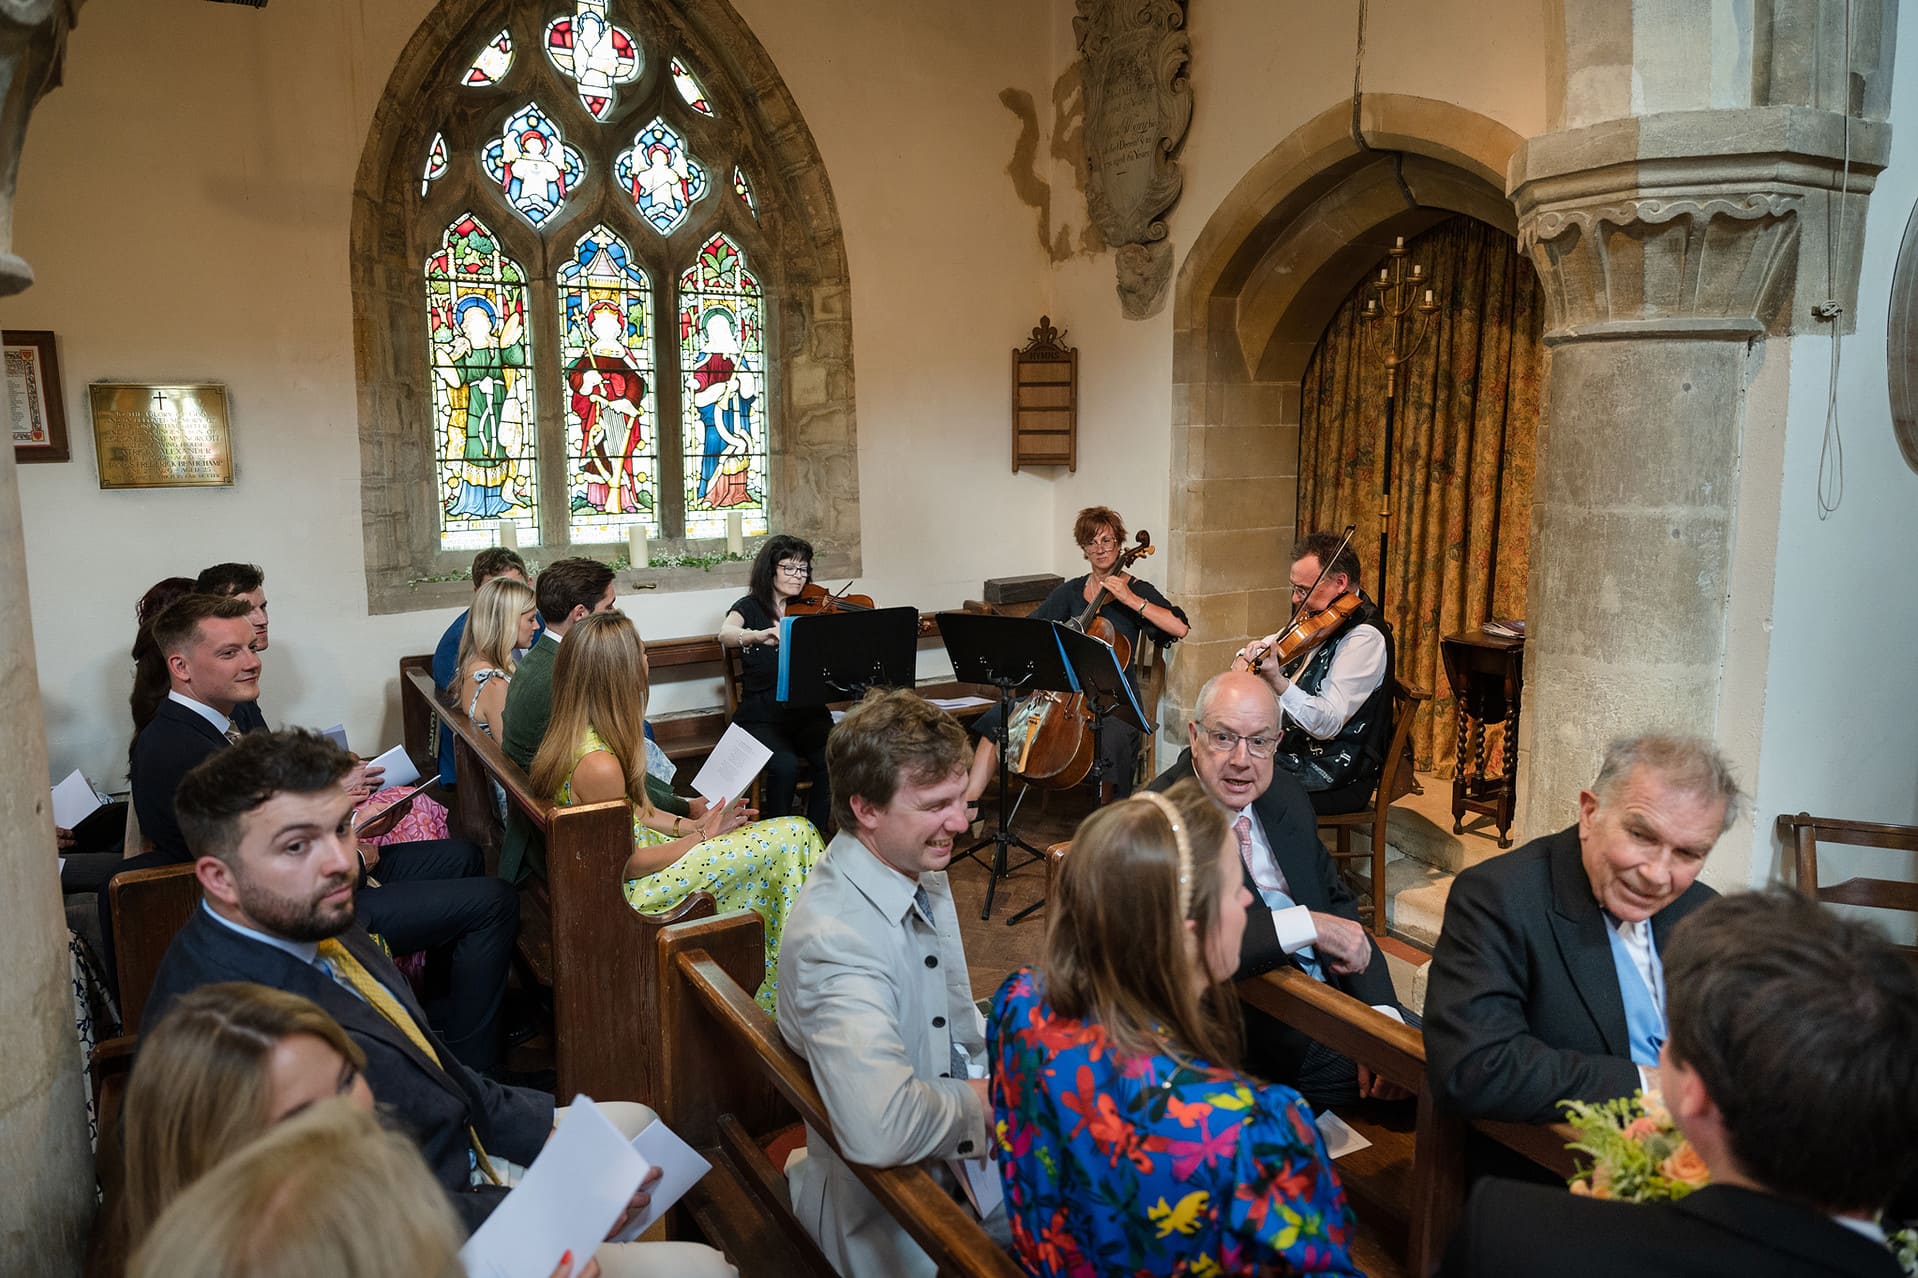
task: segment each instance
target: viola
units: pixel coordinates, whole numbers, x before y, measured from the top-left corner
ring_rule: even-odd
[[[1014,706],[1008,728],[1008,748],[1011,753],[1010,770],[1030,784],[1049,789],[1068,789],[1082,782],[1090,770],[1093,758],[1092,713],[1082,693],[1038,692]],[[1099,612],[1110,598],[1110,589],[1102,585],[1081,613],[1064,624],[1113,646],[1122,668],[1130,664],[1130,645]],[[1114,570],[1121,573],[1154,551],[1149,532],[1140,530],[1135,544],[1121,555]]]

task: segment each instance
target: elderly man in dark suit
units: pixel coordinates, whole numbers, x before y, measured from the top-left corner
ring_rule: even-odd
[[[1301,783],[1289,773],[1275,772],[1273,758],[1280,731],[1278,696],[1256,675],[1238,671],[1213,677],[1201,690],[1189,729],[1189,747],[1175,764],[1148,786],[1161,791],[1184,777],[1196,776],[1207,793],[1232,812],[1250,896],[1237,980],[1290,964],[1399,1020],[1418,1023],[1400,1008],[1384,958],[1358,918],[1357,900],[1338,875],[1318,835],[1313,808]],[[1317,1108],[1347,1103],[1361,1096],[1396,1099],[1405,1096],[1363,1068],[1246,1008],[1249,1064],[1295,1087]]]
[[[1470,868],[1455,879],[1429,973],[1425,1028],[1429,1078],[1440,1101],[1466,1115],[1524,1122],[1553,1122],[1562,1099],[1605,1100],[1655,1088],[1665,1028],[1666,984],[1660,955],[1673,927],[1715,894],[1696,880],[1708,854],[1735,816],[1739,791],[1723,759],[1708,742],[1687,737],[1647,736],[1613,743],[1591,789],[1580,792],[1578,824]]]
[[[429,1026],[404,977],[355,920],[356,857],[351,793],[343,785],[353,758],[314,733],[254,733],[195,768],[180,784],[175,806],[195,859],[203,904],[169,948],[155,981],[147,1016],[158,1021],[177,997],[203,985],[237,980],[261,983],[309,998],[333,1016],[366,1053],[365,1077],[375,1097],[409,1133],[469,1229],[487,1218],[520,1168],[533,1162],[553,1127],[556,1106],[550,1094],[493,1082],[464,1066]],[[662,1273],[731,1274],[721,1257],[707,1248],[672,1244],[642,1247],[642,1270]],[[608,1108],[608,1117],[632,1134],[653,1120],[651,1110],[629,1104]]]
[[[498,1068],[501,1048],[500,1007],[518,928],[517,900],[509,888],[485,874],[482,851],[469,841],[449,839],[357,848],[356,874],[374,873],[361,893],[360,910],[364,923],[397,953],[444,949],[450,956],[451,978],[448,998],[435,1006],[443,1032],[460,1059],[479,1071]],[[169,667],[170,696],[136,740],[132,753],[132,791],[142,830],[154,840],[154,852],[128,861],[126,869],[186,862],[194,858],[176,815],[176,793],[191,770],[264,726],[245,727],[237,710],[258,698],[260,667],[249,600],[195,593],[182,596],[152,621],[152,634]]]
[[[1491,1179],[1476,1187],[1442,1271],[1445,1278],[1597,1278],[1620,1274],[1708,1278],[1896,1278],[1899,1272],[1877,1220],[1918,1143],[1918,971],[1868,926],[1838,917],[1805,899],[1778,889],[1709,901],[1675,931],[1667,955],[1670,1033],[1660,1070],[1665,1104],[1709,1173],[1709,1184],[1674,1202],[1639,1206]]]

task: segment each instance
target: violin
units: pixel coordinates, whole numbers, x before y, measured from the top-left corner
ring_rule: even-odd
[[[1308,611],[1307,601],[1329,574],[1333,565],[1344,552],[1355,532],[1356,524],[1348,524],[1338,547],[1322,563],[1317,577],[1298,602],[1286,626],[1257,654],[1246,664],[1250,673],[1259,674],[1266,660],[1278,660],[1282,671],[1299,663],[1334,634],[1359,607],[1362,601],[1355,590],[1335,598],[1324,610]]]
[[[1014,707],[1008,726],[1008,748],[1011,753],[1010,770],[1028,783],[1047,789],[1069,789],[1081,783],[1090,771],[1093,757],[1092,713],[1083,694],[1048,691],[1035,693]],[[1080,614],[1063,624],[1113,646],[1121,667],[1130,665],[1130,644],[1100,612],[1110,597],[1109,587],[1102,585]],[[1138,531],[1136,543],[1119,557],[1113,576],[1128,569],[1140,559],[1154,553],[1149,531]]]
[[[790,616],[800,616],[872,611],[877,607],[870,596],[850,593],[851,582],[837,594],[816,583],[808,581],[799,594],[785,601],[785,613]],[[934,633],[935,622],[931,614],[921,614],[917,624],[917,632],[921,637]]]

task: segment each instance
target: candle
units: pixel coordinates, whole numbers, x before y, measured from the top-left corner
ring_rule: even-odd
[[[498,525],[498,543],[502,548],[514,550],[518,549],[517,524],[509,518],[500,518]]]
[[[1379,275],[1379,282],[1382,284],[1386,283],[1388,279],[1388,273],[1386,268],[1381,268]]]
[[[1434,296],[1432,289],[1427,289],[1424,293],[1424,303],[1429,306],[1433,304]]]
[[[1418,264],[1414,264],[1412,271],[1412,277],[1416,280],[1422,278],[1422,266]]]
[[[1397,236],[1395,239],[1395,248],[1402,249],[1404,246],[1404,240],[1403,236]]]
[[[738,555],[743,554],[743,514],[737,511],[727,514],[727,546],[729,554]]]
[[[629,529],[629,565],[633,568],[646,568],[650,566],[647,530],[644,524],[634,524]]]

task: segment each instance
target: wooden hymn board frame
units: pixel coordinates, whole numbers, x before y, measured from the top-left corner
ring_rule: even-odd
[[[89,385],[89,402],[101,489],[232,486],[233,480],[228,404],[225,385],[214,383],[168,384],[101,383]]]
[[[1012,469],[1015,474],[1025,465],[1065,465],[1076,473],[1077,351],[1060,343],[1061,332],[1051,325],[1049,316],[1043,316],[1026,347],[1013,349],[1012,408]]]

